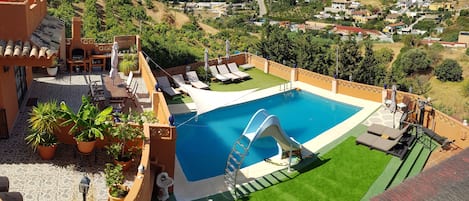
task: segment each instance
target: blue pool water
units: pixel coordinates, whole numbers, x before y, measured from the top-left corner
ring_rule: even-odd
[[[223,174],[227,158],[233,144],[242,133],[254,113],[259,109],[264,108],[270,113],[277,116],[285,133],[301,143],[308,141],[358,112],[362,108],[338,102],[302,91],[293,90],[280,94],[237,105],[217,109],[194,118],[195,113],[175,115],[175,121],[178,135],[176,145],[176,154],[185,175],[190,182],[217,176]],[[272,137],[266,137],[254,142],[243,164],[243,168],[278,154],[276,142]]]

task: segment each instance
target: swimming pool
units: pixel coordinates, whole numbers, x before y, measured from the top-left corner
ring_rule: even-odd
[[[241,104],[217,109],[194,118],[195,113],[175,115],[175,123],[177,127],[178,137],[176,143],[176,155],[186,177],[189,181],[196,181],[216,176],[223,174],[227,158],[233,144],[242,133],[254,113],[259,109],[264,108],[270,113],[277,116],[285,133],[300,143],[304,143],[314,138],[321,133],[335,126],[361,110],[361,108],[332,100],[303,91],[294,90]],[[247,167],[277,154],[278,150],[275,140],[271,137],[266,137],[255,141],[243,163],[242,167]]]

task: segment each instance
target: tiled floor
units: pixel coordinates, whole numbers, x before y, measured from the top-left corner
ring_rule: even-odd
[[[107,200],[107,188],[105,184],[102,170],[105,163],[110,162],[110,158],[105,154],[105,150],[96,150],[96,162],[92,156],[81,156],[74,151],[74,147],[70,145],[59,144],[56,154],[53,160],[47,161],[41,160],[39,156],[25,143],[24,138],[28,131],[27,122],[31,108],[24,103],[17,118],[14,126],[10,132],[10,138],[5,140],[0,140],[0,175],[9,177],[10,183],[10,191],[14,191],[21,192],[25,201],[49,201],[82,200],[82,196],[79,192],[78,185],[81,179],[85,175],[91,179],[91,184],[89,192],[87,196],[88,200],[103,201]],[[42,74],[35,74],[34,82],[28,91],[29,95],[24,99],[36,97],[41,103],[50,99],[55,99],[59,101],[64,101],[76,111],[81,103],[81,94],[88,94],[88,86],[85,80],[86,75],[80,74],[74,74],[70,77],[69,74],[58,75],[57,77],[46,77]],[[132,106],[134,110],[147,110],[150,105],[144,84],[140,76],[135,78],[139,84],[138,95],[140,104],[136,107]],[[134,172],[130,171],[126,173],[129,185],[133,179]],[[91,75],[91,80],[96,80],[100,79],[100,73]]]

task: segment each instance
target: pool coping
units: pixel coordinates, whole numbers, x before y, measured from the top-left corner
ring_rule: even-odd
[[[333,142],[347,133],[347,131],[356,126],[365,120],[382,105],[379,103],[335,93],[297,81],[292,83],[292,89],[300,89],[333,100],[363,108],[345,121],[338,124],[332,128],[322,133],[313,139],[303,144],[302,156],[307,156],[317,152],[322,148]],[[228,191],[224,182],[224,175],[221,175],[193,182],[189,182],[185,176],[176,155],[175,162],[174,194],[177,200],[193,200]],[[239,183],[248,182],[257,178],[285,168],[285,166],[280,166],[262,161],[240,170],[238,177]],[[266,89],[260,90],[247,95],[232,104],[237,104],[261,98],[283,92],[280,85]],[[192,112],[195,111],[195,103],[185,104],[170,105],[169,108],[172,114]]]

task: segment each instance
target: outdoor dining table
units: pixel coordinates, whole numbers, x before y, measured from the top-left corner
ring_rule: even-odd
[[[128,95],[125,83],[124,81],[118,74],[113,78],[106,74],[102,74],[104,75],[101,75],[103,82],[103,83],[105,90],[109,92],[111,100],[112,99],[119,100],[123,100],[129,97],[128,96]]]

